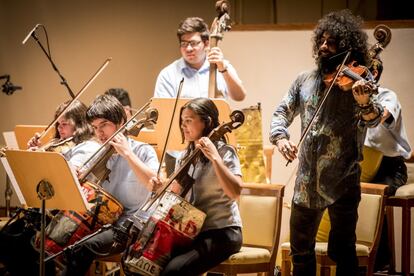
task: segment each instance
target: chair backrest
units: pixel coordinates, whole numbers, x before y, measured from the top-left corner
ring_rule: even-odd
[[[361,183],[361,201],[358,208],[358,221],[356,229],[357,242],[367,245],[372,250],[374,246],[377,246],[379,241],[383,222],[385,206],[385,193],[387,186],[385,185],[365,183]]]
[[[275,251],[279,243],[280,230],[281,226],[282,206],[284,191],[284,185],[253,183],[244,183],[239,202],[239,207],[242,219],[243,227],[243,245],[247,246],[260,247]]]
[[[361,183],[361,200],[359,204],[358,211],[359,219],[356,228],[357,242],[370,246],[370,247],[374,244],[379,233],[379,226],[382,225],[382,221],[384,214],[385,203],[384,196],[386,186],[384,185],[365,183]],[[328,212],[326,210],[321,220],[316,239],[317,242],[327,242],[330,229],[330,222]]]

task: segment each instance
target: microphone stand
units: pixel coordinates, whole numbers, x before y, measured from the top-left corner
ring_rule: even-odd
[[[50,52],[48,53],[36,35],[36,31],[33,31],[31,35],[36,41],[50,62],[54,70],[56,71],[59,76],[61,80],[61,82],[60,83],[66,87],[69,93],[72,98],[75,98],[75,95],[72,90],[69,86],[65,78],[63,77],[58,68],[57,68],[50,55]],[[44,26],[43,25],[40,25],[44,30],[47,38],[47,33]]]
[[[66,247],[62,250],[59,252],[49,256],[48,257],[44,259],[44,263],[45,263],[56,258],[57,257],[65,253],[66,254],[67,253],[71,254],[71,252],[72,252],[83,243],[90,239],[98,234],[99,234],[112,228],[114,227],[110,224],[103,225],[100,229],[89,235],[88,235],[72,244]],[[110,252],[106,253],[109,255]]]

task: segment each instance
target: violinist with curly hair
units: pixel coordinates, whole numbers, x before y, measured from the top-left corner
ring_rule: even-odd
[[[329,235],[328,248],[329,257],[337,264],[337,275],[358,275],[358,262],[355,245],[356,237],[355,230],[358,217],[357,210],[361,197],[359,161],[363,158],[361,152],[364,141],[364,134],[367,127],[375,127],[380,121],[383,109],[376,99],[374,86],[368,81],[362,80],[351,83],[350,92],[335,83],[326,98],[308,132],[303,138],[300,152],[296,144],[289,140],[288,128],[296,116],[300,115],[302,133],[318,108],[330,85],[323,80],[334,73],[350,51],[348,63],[354,61],[363,66],[369,64],[367,41],[367,35],[361,28],[362,20],[347,10],[329,13],[320,20],[313,32],[313,54],[317,65],[315,69],[300,74],[296,79],[283,99],[274,112],[271,123],[270,140],[286,160],[292,161],[298,157],[299,163],[292,202],[290,222],[290,237],[293,268],[293,275],[316,275],[315,238],[323,212],[327,207],[331,221],[331,230]]]

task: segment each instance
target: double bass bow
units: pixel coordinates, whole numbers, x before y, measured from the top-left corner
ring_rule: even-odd
[[[231,28],[229,12],[229,4],[227,0],[218,0],[215,5],[218,16],[214,20],[210,28],[209,45],[210,48],[217,47],[218,45],[218,41],[222,40],[224,31],[229,31]],[[224,95],[218,90],[216,81],[217,75],[217,64],[210,64],[209,74],[209,78],[208,97],[211,98],[220,98]]]

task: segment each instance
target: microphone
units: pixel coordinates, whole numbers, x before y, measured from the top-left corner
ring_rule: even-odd
[[[27,41],[32,35],[41,24],[36,24],[36,25],[28,34],[22,42],[23,46]]]
[[[16,86],[10,82],[10,75],[2,75],[1,77],[0,75],[0,79],[6,79],[6,81],[2,86],[2,92],[7,93],[5,94],[10,95],[13,94],[16,90],[20,90],[23,88],[20,86]]]
[[[7,93],[5,94],[9,95],[13,94],[16,90],[20,90],[23,88],[20,86],[16,86],[14,85],[10,82],[6,82],[2,87],[2,92]]]

